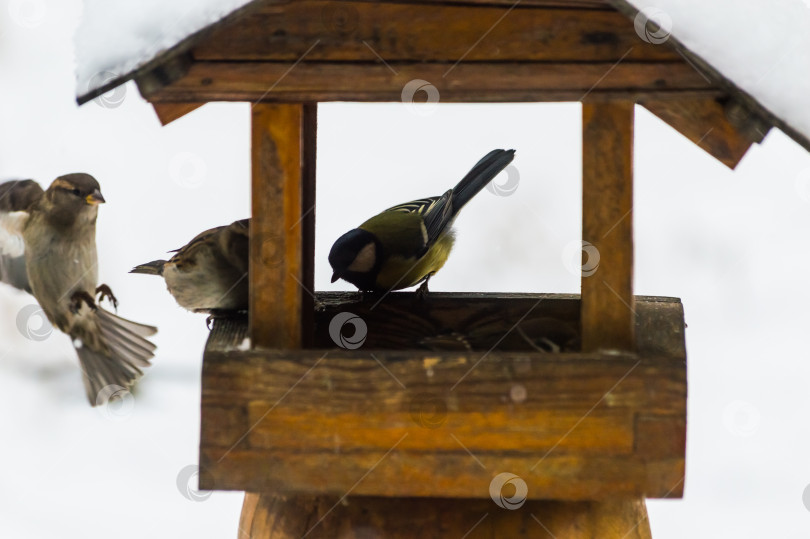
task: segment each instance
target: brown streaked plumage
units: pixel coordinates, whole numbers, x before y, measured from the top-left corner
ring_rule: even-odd
[[[6,206],[0,205],[0,261],[24,265],[26,282],[20,282],[20,274],[15,275],[16,280],[3,277],[3,281],[31,292],[52,324],[71,337],[81,364],[86,393],[91,405],[103,403],[116,389],[104,391],[107,386],[131,387],[142,374],[142,369],[149,366],[156,347],[146,338],[156,333],[156,328],[126,320],[96,305],[95,297],[99,292],[116,303],[108,286],[98,284],[98,265],[95,238],[95,229],[99,203],[105,203],[98,182],[88,174],[76,173],[58,177],[44,193],[32,183],[19,182],[0,184],[0,194],[7,193],[9,202]]]
[[[200,233],[186,245],[174,251],[174,255],[168,260],[157,260],[137,266],[130,272],[162,276],[170,293],[181,307],[194,312],[208,312],[220,310],[246,310],[248,306],[248,287],[249,219],[244,219],[225,226],[213,228]]]

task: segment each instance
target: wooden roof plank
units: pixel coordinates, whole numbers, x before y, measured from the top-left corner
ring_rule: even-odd
[[[152,105],[157,115],[161,125],[165,126],[174,121],[204,105],[205,103],[198,102],[196,103],[153,103]]]
[[[761,124],[760,132],[766,133],[770,126],[777,127],[799,144],[810,152],[810,139],[767,108],[754,97],[728,78],[723,75],[715,68],[701,57],[690,50],[673,35],[669,35],[666,44],[676,50],[699,72],[718,86],[724,89],[727,94],[733,96],[735,101],[739,103],[738,113],[744,116],[744,121]],[[638,14],[638,10],[626,0],[607,0],[612,6],[632,20]]]
[[[281,5],[270,4],[233,24],[222,25],[206,40],[195,47],[192,53],[196,60],[242,61],[246,60],[295,61],[305,55],[304,61],[376,61],[379,57],[388,62],[399,61],[449,62],[498,61],[683,61],[675,51],[641,41],[625,16],[615,11],[595,11],[575,9],[525,7],[521,5],[508,12],[502,7],[486,6],[428,5],[310,0]]]
[[[772,112],[671,35],[664,46],[644,43],[634,35],[632,21],[638,10],[625,0],[524,0],[518,5],[512,0],[475,0],[323,1],[257,0],[185,39],[144,64],[101,87],[77,97],[80,105],[131,79],[137,79],[143,96],[154,102],[254,99],[269,101],[299,101],[305,99],[369,101],[395,101],[393,89],[362,89],[356,92],[313,89],[300,93],[292,88],[276,88],[279,78],[259,93],[253,88],[236,92],[225,87],[201,88],[216,79],[207,75],[198,86],[177,72],[168,79],[154,76],[166,65],[195,53],[198,60],[243,60],[337,60],[357,62],[386,60],[392,68],[396,61],[516,61],[580,61],[613,60],[617,71],[629,62],[674,60],[676,54],[707,79],[708,84],[691,88],[688,80],[674,83],[675,73],[661,79],[658,90],[648,86],[612,87],[598,83],[587,99],[617,98],[623,96],[628,99],[673,98],[679,92],[683,98],[732,96],[743,124],[755,125],[762,135],[774,125],[810,151],[810,139]],[[464,93],[453,86],[441,96],[443,101],[561,101],[577,99],[578,89],[542,86],[538,89],[485,88]],[[472,30],[465,30],[466,23],[477,27],[489,23],[479,44],[480,34],[457,59],[456,56]],[[263,78],[250,63],[240,63],[233,70],[249,72],[248,87]],[[739,148],[729,148],[721,159],[728,164],[738,161]],[[406,15],[407,31],[398,28],[393,14]],[[259,33],[260,21],[274,22],[275,31]],[[159,89],[182,79],[183,88],[172,92]],[[451,15],[463,12],[481,14],[459,22]],[[266,73],[283,75],[277,66],[269,65]],[[499,69],[490,67],[483,70],[498,75]],[[366,67],[356,66],[353,73],[365,72]],[[413,78],[427,80],[429,76],[414,74]],[[302,21],[301,14],[308,8],[307,19]],[[311,74],[300,77],[305,85]],[[613,9],[625,16],[624,23]]]
[[[403,101],[403,88],[411,81],[420,80],[436,87],[441,102],[503,102],[568,101],[607,98],[638,99],[682,92],[694,95],[718,97],[721,93],[685,63],[641,63],[623,62],[617,65],[609,62],[579,63],[477,63],[445,64],[399,63],[350,63],[300,62],[292,70],[290,62],[194,62],[185,74],[169,85],[161,85],[153,77],[138,80],[142,95],[151,102],[222,101],[278,102],[327,101]]]
[[[747,128],[729,119],[726,106],[716,99],[704,98],[696,99],[658,100],[654,99],[643,100],[641,104],[651,112],[671,126],[697,145],[730,168],[735,168],[752,144],[761,141],[766,132],[757,131],[758,127],[754,126]]]

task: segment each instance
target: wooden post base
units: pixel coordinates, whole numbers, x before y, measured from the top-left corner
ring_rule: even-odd
[[[602,502],[527,501],[521,508],[514,510],[502,509],[491,500],[479,499],[409,498],[353,497],[302,496],[286,497],[270,494],[246,493],[240,524],[239,539],[338,538],[342,539],[455,538],[483,538],[630,539],[651,539],[651,534],[644,500],[621,500]]]

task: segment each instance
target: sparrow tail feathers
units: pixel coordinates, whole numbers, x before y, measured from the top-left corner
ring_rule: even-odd
[[[83,379],[87,396],[92,406],[105,403],[108,398],[120,389],[114,387],[104,390],[109,386],[118,386],[125,389],[133,385],[143,374],[141,369],[149,366],[156,347],[146,337],[156,333],[156,328],[127,320],[100,308],[95,311],[98,329],[108,352],[96,350],[84,344],[79,344],[76,349],[84,374]]]

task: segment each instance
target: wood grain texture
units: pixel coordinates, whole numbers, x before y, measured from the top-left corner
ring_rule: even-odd
[[[206,101],[296,102],[305,101],[402,101],[403,88],[412,80],[425,80],[438,89],[440,102],[491,102],[566,101],[612,99],[632,100],[689,96],[716,97],[722,94],[685,63],[582,62],[558,63],[460,63],[454,69],[452,63],[438,64],[415,62],[389,64],[390,69],[379,63],[302,62],[293,67],[293,62],[212,62],[203,61],[192,64],[187,75],[168,86],[158,87],[152,92],[141,90],[149,102]],[[415,97],[424,100],[424,91]]]
[[[252,107],[252,213],[250,255],[250,290],[251,341],[253,346],[294,348],[301,347],[302,295],[300,285],[303,273],[302,230],[300,224],[302,217],[302,136],[303,106],[259,104]]]
[[[167,125],[172,122],[204,105],[204,103],[154,103],[153,107],[157,115],[159,120],[163,126]]]
[[[237,24],[224,25],[191,51],[195,60],[232,61],[258,60],[281,61],[353,61],[378,62],[380,57],[387,62],[419,60],[425,62],[539,61],[545,62],[586,61],[616,62],[621,58],[630,61],[684,61],[672,48],[649,44],[638,38],[631,21],[618,12],[557,8],[541,9],[521,3],[507,6],[436,5],[372,2],[299,1],[286,4],[269,5],[239,20]]]
[[[647,99],[640,103],[651,112],[677,130],[697,145],[730,168],[735,168],[752,144],[761,141],[765,134],[752,129],[746,129],[744,125],[735,124],[728,116],[725,104],[716,99],[693,99],[659,100]]]
[[[632,290],[633,280],[633,135],[634,103],[583,103],[583,255],[581,321],[582,327],[582,350],[587,351],[602,349],[632,350],[635,345],[634,331],[636,315]]]
[[[679,301],[639,301],[640,318],[670,319],[664,327],[680,326],[680,343],[669,356],[651,352],[651,356],[536,352],[532,345],[511,343],[512,351],[464,351],[357,349],[238,351],[231,347],[244,336],[245,322],[217,319],[204,358],[201,451],[201,488],[304,493],[443,497],[487,497],[489,481],[500,471],[511,471],[527,482],[531,499],[593,500],[622,496],[680,496],[685,447],[685,352],[683,346],[683,317]],[[570,306],[557,305],[550,299],[537,304],[540,319],[562,311],[575,320],[577,299],[557,300]],[[428,315],[435,320],[451,320],[461,309],[447,296]],[[339,299],[320,297],[316,326],[335,315]],[[378,326],[373,317],[391,317],[375,310],[365,314],[370,336]],[[500,311],[514,324],[520,310],[504,308]],[[394,302],[413,302],[413,294],[400,294]],[[470,312],[491,312],[491,308],[472,305]],[[344,307],[359,311],[360,303],[348,303]],[[506,305],[515,299],[489,299]]]
[[[723,75],[717,68],[687,47],[674,35],[669,35],[666,44],[679,52],[684,58],[707,78],[723,89],[725,94],[741,105],[741,112],[745,114],[744,121],[759,130],[763,136],[772,127],[778,128],[810,152],[810,138],[800,130],[791,124],[791,118],[776,115],[757,99],[736,83]],[[606,0],[609,4],[632,20],[638,15],[638,9],[627,0]]]
[[[261,529],[262,516],[267,513],[267,508],[263,505],[260,509],[261,494],[257,493],[250,493],[246,492],[241,510],[237,537],[240,539],[261,538],[268,538],[272,537],[269,530]]]
[[[275,105],[257,104],[252,107],[252,213],[250,255],[250,314],[249,333],[252,346],[299,348],[302,344],[302,320],[310,318],[303,312],[312,308],[302,289],[303,281],[310,281],[311,273],[308,269],[314,256],[314,242],[306,236],[314,233],[314,213],[303,208],[304,200],[311,200],[303,194],[304,183],[314,185],[314,134],[303,132],[315,128],[315,111],[302,105]],[[263,512],[259,494],[246,493],[240,520],[240,529],[252,529],[254,519]],[[245,416],[238,406],[227,406],[214,412],[214,423],[238,422]],[[203,421],[201,429],[208,431],[213,423]],[[222,440],[220,433],[215,431],[214,436]],[[304,252],[311,247],[313,252]]]
[[[633,238],[633,170],[634,106],[632,102],[616,103],[583,103],[583,249],[581,323],[583,350],[633,350],[637,345],[635,332],[638,322],[637,303],[633,291],[634,251]],[[640,410],[634,416],[636,431],[634,451],[654,461],[656,454],[665,459],[674,447],[685,451],[685,413],[679,417]],[[627,533],[648,539],[651,535],[644,497],[655,497],[640,491],[638,499],[594,503],[589,509],[589,517],[600,522],[599,537],[624,537]],[[648,479],[658,480],[660,485],[672,485],[663,498],[682,488],[685,462],[680,460],[676,466],[649,473]],[[629,533],[624,531],[628,522],[637,522]],[[671,324],[664,324],[660,333],[673,329]],[[574,525],[575,519],[568,518],[569,525]]]
[[[336,347],[329,330],[330,323],[337,314],[348,311],[360,317],[366,325],[364,348],[392,350],[412,349],[422,351],[474,351],[541,352],[545,351],[580,352],[580,296],[575,294],[475,293],[430,292],[429,301],[422,301],[412,292],[396,292],[386,295],[384,301],[378,303],[379,297],[351,292],[316,292],[311,347],[324,350]],[[667,297],[636,296],[636,350],[641,356],[674,358],[685,361],[683,307],[679,299]],[[209,340],[206,350],[224,352],[239,346],[248,335],[244,314],[240,312],[229,314],[220,312],[214,316],[218,323],[216,337]]]
[[[297,496],[293,498],[280,497],[266,501],[265,518],[253,522],[253,529],[242,529],[252,537],[271,537],[275,539],[325,538],[358,539],[378,538],[395,539],[464,537],[470,539],[530,538],[551,539],[650,539],[643,503],[637,501],[583,502],[527,501],[519,510],[500,509],[491,500],[471,499],[348,497],[323,497]]]
[[[152,93],[156,87],[170,83],[173,79],[172,73],[176,71],[174,65],[178,58],[190,56],[189,51],[209,39],[212,33],[220,28],[237,24],[257,11],[268,9],[273,10],[277,4],[291,4],[290,0],[257,0],[237,9],[216,23],[206,27],[190,35],[175,45],[159,53],[133,70],[122,74],[115,79],[97,88],[78,95],[76,100],[80,106],[130,80],[136,80],[142,93]],[[610,9],[600,0],[522,0],[522,4],[536,6],[582,8],[589,9],[594,7],[605,10]],[[482,4],[510,7],[514,3],[510,0],[452,0],[444,2],[417,1],[412,3],[431,4],[452,4],[456,3],[469,5]]]
[[[159,63],[155,63],[153,67],[147,71],[137,71],[131,76],[136,80],[140,93],[144,96],[170,85],[185,76],[193,63],[193,59],[187,50],[178,50],[178,51],[166,54]],[[79,104],[83,103],[87,96],[79,97]],[[199,102],[202,100],[191,99],[187,99],[186,102]],[[91,95],[96,95],[96,91]],[[102,86],[103,89],[108,86]]]

